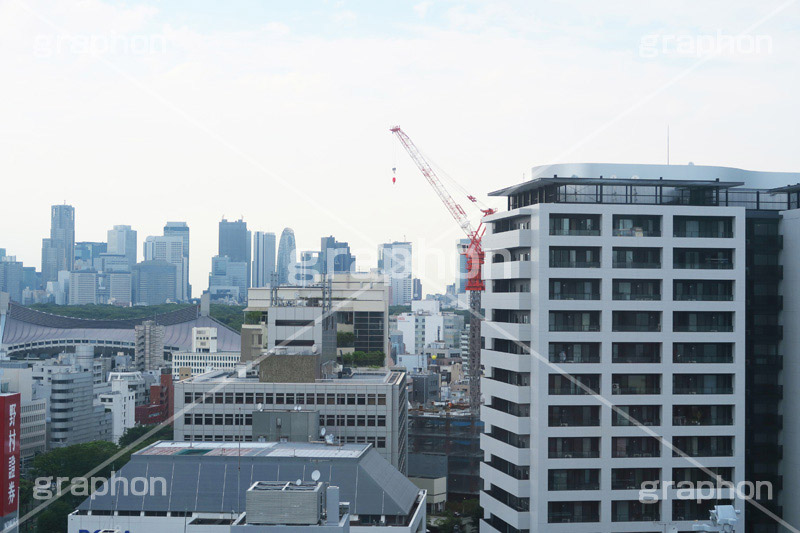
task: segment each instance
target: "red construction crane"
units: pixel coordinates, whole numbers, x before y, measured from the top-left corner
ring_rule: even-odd
[[[389,129],[396,136],[458,224],[468,237],[470,242],[467,248],[463,253],[466,257],[467,277],[466,291],[470,291],[470,340],[469,349],[470,409],[477,413],[480,405],[480,354],[481,292],[485,290],[482,272],[485,257],[481,241],[486,229],[482,222],[474,229],[464,209],[452,196],[426,160],[408,136],[398,125]],[[479,208],[484,216],[493,214],[496,210],[489,208]],[[478,202],[474,195],[467,195],[467,199],[474,204]]]

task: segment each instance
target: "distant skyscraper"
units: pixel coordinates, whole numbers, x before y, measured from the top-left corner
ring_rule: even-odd
[[[413,278],[412,283],[412,296],[413,300],[422,300],[422,284],[420,278]]]
[[[135,265],[133,271],[134,300],[137,305],[155,305],[162,304],[168,301],[176,301],[176,266],[165,261],[154,260],[152,261],[144,261]]]
[[[247,263],[247,286],[250,286],[251,244],[251,233],[248,231],[246,222],[241,219],[234,221],[228,221],[224,218],[219,224],[219,237],[218,256],[228,256],[232,262]]]
[[[188,301],[188,260],[183,253],[184,247],[184,240],[182,235],[174,235],[172,236],[150,236],[145,240],[144,247],[144,261],[152,261],[161,260],[176,266],[176,298],[181,301]]]
[[[98,303],[97,298],[97,274],[95,270],[70,271],[69,282],[68,305],[79,305],[94,304]]]
[[[100,254],[107,252],[107,243],[103,242],[76,242],[74,250],[74,270],[86,270],[97,269],[97,266],[94,261],[99,260]]]
[[[137,232],[127,225],[115,225],[107,234],[107,252],[110,254],[125,255],[128,261],[129,271],[131,271],[137,262]]]
[[[212,270],[209,276],[209,292],[213,298],[230,298],[242,302],[246,301],[247,295],[247,280],[249,272],[248,264],[244,262],[236,262],[231,260],[226,256],[216,256],[212,258]]]
[[[413,298],[412,263],[412,246],[410,242],[394,242],[379,245],[378,254],[378,267],[381,272],[388,277],[391,287],[391,305],[409,305]]]
[[[18,262],[14,256],[7,256],[4,249],[0,249],[0,292],[8,292],[11,300],[17,302],[22,302],[22,291],[25,287],[23,283],[24,277],[23,265],[22,262]]]
[[[74,267],[75,221],[75,212],[73,207],[69,205],[53,205],[51,209],[51,221],[50,238],[43,239],[42,256],[42,269],[44,282],[57,281],[59,271],[71,271]]]
[[[464,253],[469,245],[471,240],[464,238],[466,239],[458,239],[456,246],[456,250],[458,254],[458,271],[455,285],[456,287],[456,292],[460,294],[466,292],[466,285],[468,273],[467,270],[467,259]]]
[[[281,235],[278,249],[277,266],[278,279],[280,284],[290,284],[290,271],[296,269],[296,261],[297,263],[296,253],[295,234],[291,228],[285,228]],[[294,279],[291,283],[294,284]]]
[[[263,287],[272,284],[272,277],[276,268],[276,237],[274,233],[257,231],[254,235],[253,242],[252,287]]]
[[[320,274],[351,272],[355,269],[355,258],[350,252],[349,244],[346,242],[339,242],[332,236],[321,238],[320,257]]]
[[[190,275],[189,259],[190,257],[190,230],[186,222],[178,221],[176,222],[167,222],[164,227],[163,234],[165,236],[180,236],[183,240],[183,254],[186,260],[186,275],[187,299],[191,299],[191,284],[189,283]]]
[[[316,251],[305,251],[301,253],[301,257],[295,277],[294,284],[295,284],[305,287],[313,283],[317,275],[322,273],[322,266],[321,253]]]

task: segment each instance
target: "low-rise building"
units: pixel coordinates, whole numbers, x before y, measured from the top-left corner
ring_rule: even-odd
[[[190,442],[252,442],[252,415],[256,409],[289,408],[300,407],[319,411],[320,424],[337,443],[373,444],[378,452],[403,473],[407,468],[407,413],[406,372],[401,369],[361,371],[349,375],[309,380],[301,375],[302,382],[274,382],[277,378],[274,374],[270,382],[263,382],[255,377],[240,377],[238,372],[215,371],[175,383],[175,407],[174,436],[176,440]],[[294,364],[287,360],[279,366],[290,371]],[[291,355],[292,360],[296,361],[304,356]]]
[[[122,481],[141,477],[151,483],[145,494],[123,494],[102,488],[82,503],[69,517],[68,533],[116,528],[122,531],[172,533],[202,532],[269,533],[335,533],[333,529],[347,533],[343,519],[345,514],[349,515],[349,528],[354,533],[425,533],[427,492],[417,488],[368,444],[329,445],[324,443],[212,443],[158,442],[133,455],[130,461],[116,474]],[[328,504],[348,502],[346,513],[337,505]],[[323,503],[320,483],[328,486]],[[277,487],[274,482],[282,482],[283,488]],[[338,496],[329,488],[338,488]],[[299,495],[302,502],[292,498]]]

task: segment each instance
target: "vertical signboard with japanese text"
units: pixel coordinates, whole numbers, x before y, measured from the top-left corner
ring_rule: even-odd
[[[0,454],[0,502],[0,513],[4,531],[16,531],[16,529],[5,529],[17,520],[18,512],[21,430],[21,419],[20,396],[19,392],[10,394],[0,394],[0,437],[2,444],[2,454]]]

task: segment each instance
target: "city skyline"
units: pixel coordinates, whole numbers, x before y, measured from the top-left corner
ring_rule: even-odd
[[[16,20],[0,56],[9,65],[26,64],[5,102],[7,143],[0,160],[8,177],[3,194],[26,199],[6,206],[0,217],[1,245],[29,266],[39,264],[41,238],[48,232],[44,215],[51,204],[66,202],[77,208],[76,238],[96,242],[114,224],[131,224],[143,235],[160,235],[164,219],[185,220],[193,230],[191,284],[201,288],[217,243],[215,227],[221,217],[244,218],[252,229],[277,232],[286,225],[296,230],[298,250],[314,249],[321,234],[334,234],[356,250],[370,250],[383,241],[410,240],[419,254],[432,226],[447,235],[430,246],[452,254],[452,241],[462,236],[387,129],[399,122],[431,158],[479,199],[501,184],[517,181],[535,165],[569,161],[666,162],[668,126],[671,161],[777,171],[800,168],[800,157],[791,144],[793,98],[779,87],[792,87],[798,76],[795,28],[800,9],[775,2],[724,9],[684,4],[656,17],[624,1],[612,6],[531,5],[520,1],[494,5],[422,3],[365,8],[353,5],[321,5],[312,15],[297,6],[270,7],[248,2],[216,21],[197,11],[152,4],[104,5],[102,10],[71,3],[45,17],[56,27],[37,19],[37,2],[27,11],[12,3],[4,6],[5,20]],[[772,48],[761,53],[723,54],[694,67],[704,56],[659,48],[642,50],[649,37],[736,35],[765,18],[750,34],[771,36]],[[60,51],[54,41],[63,35],[118,37],[119,50],[90,59],[63,39]],[[126,54],[121,46],[137,35],[166,41],[163,55]],[[34,108],[15,104],[58,82],[63,90],[42,97],[44,116],[29,120]],[[314,230],[315,218],[297,214],[297,198],[327,221],[325,231]],[[415,269],[441,293],[453,276]],[[109,176],[124,190],[125,202],[104,203]],[[16,157],[28,151],[38,145],[49,157]],[[67,108],[82,116],[81,126],[59,112]],[[425,217],[404,216],[408,205],[426,213]],[[210,102],[224,106],[226,113],[208,113]],[[399,68],[385,58],[392,57],[409,68]]]

